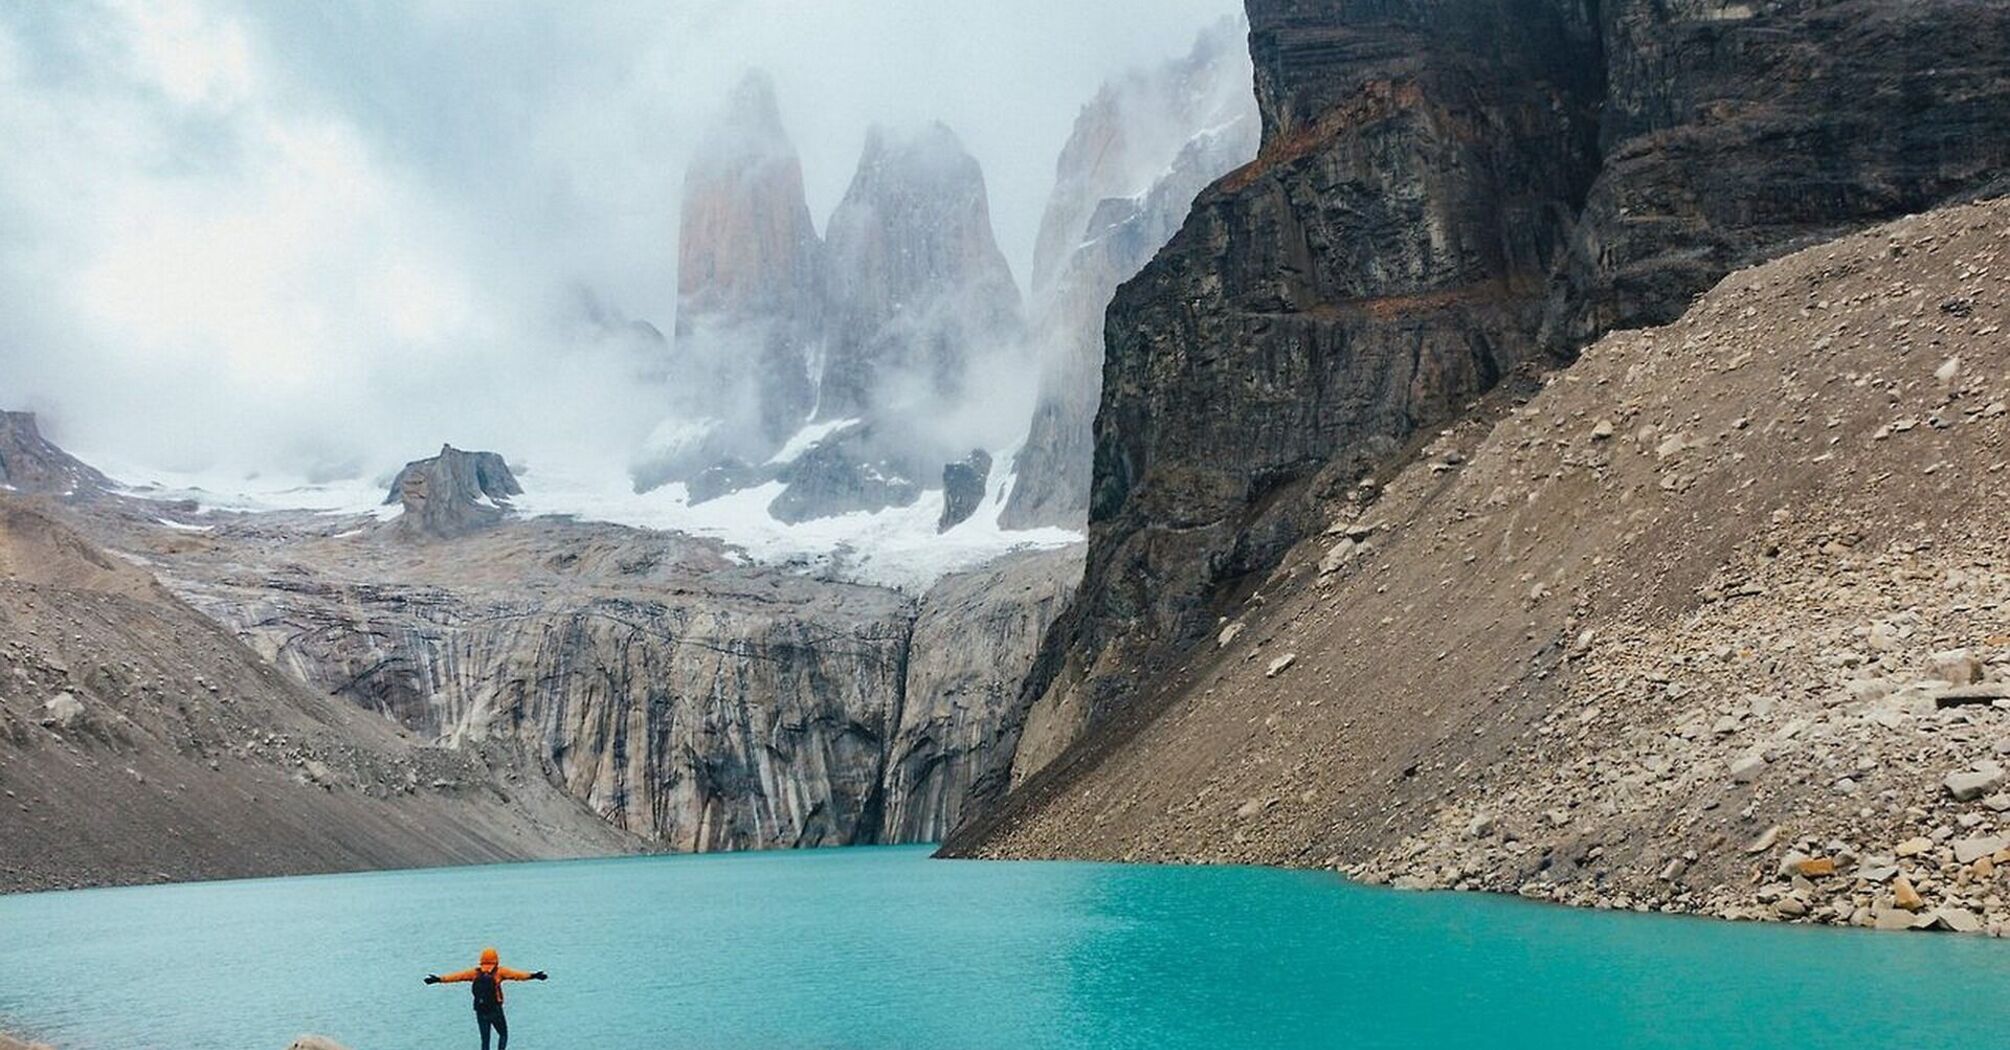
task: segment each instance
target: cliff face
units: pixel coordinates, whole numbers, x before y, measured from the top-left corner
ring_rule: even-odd
[[[707,421],[702,438],[662,450],[637,468],[637,482],[645,487],[685,478],[728,457],[759,463],[806,420],[816,397],[811,362],[821,354],[823,298],[822,249],[807,207],[799,158],[783,127],[771,80],[763,73],[750,73],[703,137],[685,175],[678,245],[678,311],[670,374],[680,418]]]
[[[1099,398],[1106,307],[1116,287],[1136,273],[1179,227],[1199,191],[1222,174],[1250,159],[1257,147],[1258,119],[1249,89],[1250,68],[1239,24],[1226,21],[1202,34],[1191,53],[1180,60],[1109,83],[1082,111],[1057,163],[1056,184],[1043,214],[1034,260],[1032,341],[1039,354],[1041,381],[1032,424],[1014,465],[1016,479],[1001,520],[1008,528],[1053,525],[1081,528],[1086,519],[1092,444],[1091,426]]]
[[[1565,3],[1367,5],[1378,17],[1348,25],[1353,4],[1251,5],[1251,40],[1266,136],[1259,158],[1201,194],[1180,234],[1112,301],[1090,507],[1091,545],[1083,590],[1041,672],[1052,683],[1037,712],[1047,744],[1026,756],[1030,770],[1130,688],[1152,652],[1194,640],[1213,621],[1209,606],[1223,583],[1263,570],[1307,528],[1306,483],[1328,496],[1421,429],[1446,419],[1534,351],[1550,270],[1564,257],[1571,214],[1593,176],[1596,32],[1583,11]]]
[[[9,803],[0,809],[0,891],[182,879],[234,877],[611,852],[638,846],[538,779],[518,777],[510,764],[489,765],[478,752],[434,748],[351,706],[304,690],[125,559],[108,554],[49,513],[0,495],[0,782]]]
[[[715,544],[612,527],[537,520],[421,548],[393,548],[328,537],[296,538],[271,552],[285,560],[242,565],[246,550],[232,549],[224,565],[188,566],[172,577],[205,612],[229,624],[278,666],[320,690],[389,716],[424,738],[465,748],[495,746],[517,755],[610,824],[679,850],[721,850],[876,841],[882,756],[898,717],[911,609],[895,593],[734,566]]]
[[[1574,231],[1571,255],[1553,294],[1547,337],[1568,350],[1610,329],[1666,323],[1728,271],[1884,218],[1916,212],[1956,197],[2009,190],[2006,115],[2010,115],[2010,11],[1987,0],[1941,0],[1896,5],[1869,0],[1777,0],[1768,4],[1698,0],[1626,0],[1601,5],[1608,85],[1600,133],[1604,163]]]
[[[1668,317],[1730,267],[1837,229],[1981,188],[2005,162],[2010,8],[1982,3],[1591,4],[1551,0],[1250,0],[1250,40],[1265,137],[1257,160],[1203,192],[1181,233],[1112,302],[1090,508],[1091,544],[1082,593],[1048,645],[1032,687],[1044,693],[1034,712],[1049,756],[1133,692],[1153,656],[1196,641],[1295,542],[1364,490],[1350,487],[1521,365],[1613,324]]]
[[[827,225],[832,337],[818,408],[820,418],[874,417],[960,396],[971,359],[980,351],[1012,343],[1020,326],[1020,295],[993,237],[982,171],[950,129],[936,123],[908,136],[872,128],[849,189]]]
[[[603,525],[533,519],[425,545],[386,544],[337,524],[244,521],[222,538],[153,537],[140,553],[163,562],[171,584],[278,667],[311,686],[457,749],[509,757],[613,825],[669,849],[704,851],[903,841],[944,833],[982,794],[981,776],[1010,756],[1010,701],[1065,585],[1051,555],[1015,555],[983,570],[988,590],[950,576],[917,603],[890,590],[812,580],[782,570],[742,566],[715,542]],[[917,638],[962,638],[965,614],[974,620],[968,639],[914,649]]]
[[[938,842],[965,820],[993,808],[1004,795],[1026,710],[1020,687],[1039,644],[1079,579],[1083,550],[1079,546],[1004,558],[969,572],[946,577],[922,598],[911,637],[904,702],[886,765],[883,842]]]

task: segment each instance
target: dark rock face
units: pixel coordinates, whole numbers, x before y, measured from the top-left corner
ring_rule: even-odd
[[[1009,345],[1021,328],[1019,292],[993,237],[982,170],[947,126],[935,124],[906,137],[876,127],[870,131],[854,179],[827,226],[831,337],[818,408],[820,419],[875,418],[906,408],[925,407],[960,395],[971,358],[983,348]]]
[[[1609,0],[1602,7],[1609,87],[1601,131],[1604,165],[1574,232],[1570,260],[1554,290],[1548,336],[1559,348],[1574,349],[1607,330],[1668,323],[1696,296],[1733,270],[1851,229],[1967,196],[2010,192],[2010,8],[1991,0],[1930,0],[1897,4],[1872,0],[1783,0],[1752,4],[1717,0]]]
[[[2010,6],[1962,0],[1893,4],[1838,0],[1743,5],[1689,0],[1249,0],[1250,41],[1265,138],[1257,160],[1203,192],[1181,232],[1111,303],[1101,410],[1096,422],[1090,551],[1081,594],[1051,637],[1033,683],[1062,721],[1087,725],[1133,690],[1151,653],[1197,639],[1236,589],[1330,515],[1329,501],[1516,368],[1614,325],[1666,320],[1731,267],[1858,224],[1986,188],[2010,158]]]
[[[444,444],[437,456],[408,463],[394,479],[384,504],[402,503],[403,512],[394,524],[401,534],[440,538],[458,536],[500,523],[510,511],[508,500],[524,491],[500,454],[492,452],[467,452]]]
[[[944,509],[938,525],[938,532],[944,532],[970,518],[983,503],[993,458],[985,450],[977,449],[963,460],[944,465],[942,476],[944,499]]]
[[[0,411],[0,489],[32,494],[81,499],[109,490],[115,485],[109,478],[46,440],[39,431],[35,414],[23,411]]]
[[[1256,152],[1259,122],[1249,87],[1250,69],[1239,23],[1227,20],[1202,34],[1191,53],[1180,60],[1109,83],[1082,111],[1057,164],[1057,182],[1046,207],[1036,246],[1033,279],[1034,344],[1042,351],[1040,392],[1028,436],[1014,464],[1016,479],[1000,520],[1009,528],[1055,525],[1080,528],[1086,519],[1092,444],[1091,426],[1099,399],[1106,308],[1116,287],[1134,275],[1180,226],[1199,190]]]
[[[770,516],[789,524],[858,511],[870,512],[913,505],[922,492],[921,480],[932,472],[926,462],[908,453],[906,443],[874,424],[862,423],[842,429],[820,441],[774,473],[787,486],[769,505]]]

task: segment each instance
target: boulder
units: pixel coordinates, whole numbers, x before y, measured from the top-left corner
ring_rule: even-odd
[[[63,729],[71,729],[85,718],[86,710],[83,704],[71,693],[66,691],[57,693],[44,703],[45,715],[43,721],[43,725]]]
[[[1354,558],[1360,550],[1359,544],[1351,537],[1341,539],[1332,546],[1321,559],[1319,570],[1322,576],[1336,572]]]
[[[1971,801],[1989,795],[2005,782],[2004,770],[1991,759],[1976,763],[1974,770],[1949,773],[1943,780],[1943,786],[1946,792],[1957,801]]]
[[[1916,913],[1924,906],[1924,901],[1908,876],[1900,875],[1892,883],[1893,900],[1898,907]]]
[[[1987,836],[1954,840],[1951,844],[1956,861],[1963,864],[1968,864],[1990,856],[2003,849],[2010,840],[2000,836]]]
[[[1983,927],[1982,921],[1972,912],[1964,908],[1952,907],[1942,907],[1930,913],[1932,921],[1927,928],[1963,933],[1979,933]]]
[[[1927,668],[1931,677],[1947,682],[1956,687],[1971,685],[1982,681],[1984,669],[1982,661],[1969,649],[1961,648],[1930,653],[1927,659]]]
[[[944,508],[938,524],[938,532],[945,532],[971,517],[983,503],[992,462],[990,454],[982,449],[975,449],[965,459],[947,464],[943,467]]]

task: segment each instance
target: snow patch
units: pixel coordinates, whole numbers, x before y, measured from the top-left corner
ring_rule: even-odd
[[[942,576],[1016,550],[1062,546],[1082,540],[1080,533],[1058,528],[1007,530],[997,524],[1012,479],[1009,473],[991,480],[989,497],[973,517],[945,533],[936,532],[945,500],[941,489],[926,490],[914,504],[871,513],[859,512],[790,525],[771,517],[767,507],[785,487],[776,481],[691,506],[685,485],[676,482],[645,493],[635,493],[629,478],[617,470],[564,472],[542,469],[523,478],[527,492],[503,504],[524,517],[555,515],[714,538],[741,548],[748,560],[826,577],[880,585],[918,594]],[[384,487],[362,478],[316,483],[274,474],[185,473],[124,466],[115,476],[136,480],[122,491],[130,496],[168,501],[194,501],[198,514],[290,510],[369,516],[386,523],[403,513],[400,504],[384,504]],[[1011,463],[1011,450],[994,461]],[[184,521],[178,528],[205,529]]]
[[[862,421],[856,418],[847,419],[807,424],[795,433],[769,461],[767,465],[780,465],[792,462],[827,437]]]

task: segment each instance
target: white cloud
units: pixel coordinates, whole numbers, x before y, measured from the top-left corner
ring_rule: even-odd
[[[69,444],[159,466],[318,469],[349,463],[373,473],[449,440],[535,461],[571,457],[623,463],[662,417],[663,393],[633,380],[635,347],[578,322],[577,290],[669,330],[675,283],[676,194],[699,127],[748,65],[773,70],[819,223],[843,192],[868,122],[946,119],[986,168],[996,230],[1021,282],[1057,152],[1079,107],[1108,73],[1182,52],[1199,26],[1239,7],[1235,0],[955,0],[864,0],[811,4],[781,0],[643,5],[480,4],[362,0],[336,7],[234,0],[110,0],[100,5],[0,5],[0,303],[0,404],[40,408]]]

